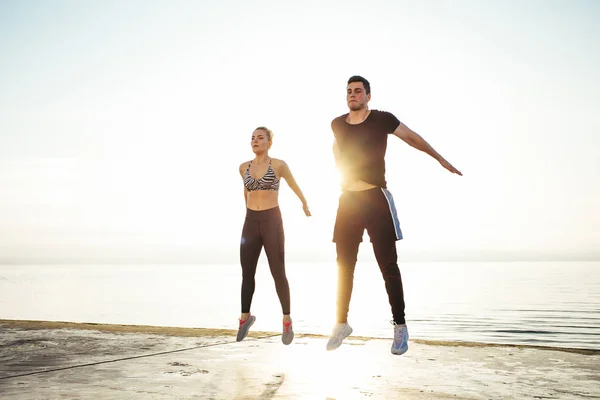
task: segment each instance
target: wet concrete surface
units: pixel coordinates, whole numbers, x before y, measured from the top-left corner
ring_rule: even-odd
[[[351,337],[337,351],[327,352],[325,346],[327,338],[313,335],[298,335],[291,346],[284,346],[276,333],[255,332],[241,343],[235,342],[235,332],[222,330],[16,321],[0,320],[0,399],[7,399],[245,399],[515,399],[600,399],[600,354],[593,352],[562,351],[527,347],[411,341],[409,352],[400,357],[390,354],[390,340]]]

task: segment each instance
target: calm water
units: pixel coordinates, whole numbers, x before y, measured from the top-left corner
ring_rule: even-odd
[[[405,289],[407,319],[412,338],[539,345],[600,350],[600,262],[516,262],[512,263],[405,263],[401,265]],[[240,268],[236,265],[147,265],[85,265],[59,266],[0,266],[0,319],[21,319],[237,329],[239,306]],[[328,334],[334,321],[336,267],[332,264],[287,264],[292,297],[292,313],[296,332]],[[375,263],[359,262],[355,276],[355,285],[349,319],[356,336],[391,337],[390,311],[381,275]],[[267,265],[261,262],[257,275],[257,287],[251,311],[257,316],[255,330],[276,331],[280,328],[280,308]]]

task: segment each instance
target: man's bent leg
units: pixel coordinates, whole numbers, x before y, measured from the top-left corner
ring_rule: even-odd
[[[352,333],[352,329],[347,322],[347,319],[353,284],[354,271],[357,259],[358,247],[361,242],[355,241],[336,242],[338,270],[337,307],[337,322],[334,327],[331,335],[326,346],[328,351],[335,350],[342,344],[343,340]]]
[[[355,267],[356,266],[358,250],[360,242],[344,242],[336,244],[338,271],[337,294],[337,309],[336,316],[338,324],[347,322],[350,301],[353,288],[353,282]]]
[[[391,350],[392,354],[401,355],[408,351],[408,342],[409,336],[406,324],[404,311],[405,307],[402,281],[397,262],[396,241],[391,239],[381,240],[374,240],[373,244],[375,255],[385,282],[386,289],[393,316],[394,334],[394,339],[392,343]]]
[[[338,272],[336,311],[337,322],[334,327],[326,347],[328,351],[337,349],[342,343],[344,339],[352,333],[352,329],[347,322],[349,307],[353,286],[353,280],[359,245],[362,240],[363,233],[365,228],[363,214],[361,207],[360,194],[345,191],[340,197],[339,205],[336,217],[333,240],[336,244]]]
[[[403,285],[400,272],[397,261],[396,242],[395,238],[387,238],[373,240],[373,247],[376,259],[384,280],[389,302],[392,312],[394,322],[400,325],[406,323],[405,318],[405,306],[403,289]]]

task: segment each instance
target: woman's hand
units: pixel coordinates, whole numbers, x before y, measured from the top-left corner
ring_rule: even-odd
[[[311,213],[307,204],[308,203],[304,203],[303,206],[303,210],[306,216],[309,217],[311,216]]]

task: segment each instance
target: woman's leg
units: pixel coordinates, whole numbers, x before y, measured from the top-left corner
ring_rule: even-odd
[[[241,301],[241,309],[242,315],[240,319],[244,320],[248,318],[252,300],[255,289],[255,276],[258,260],[262,249],[263,243],[260,233],[260,222],[252,220],[246,219],[243,227],[240,248],[240,259],[242,270]]]
[[[267,222],[261,225],[261,236],[263,237],[265,250],[267,257],[271,273],[274,280],[276,289],[281,305],[284,317],[284,321],[289,320],[290,308],[290,291],[285,269],[285,238],[282,220],[278,208],[273,210],[269,210],[272,214]]]

